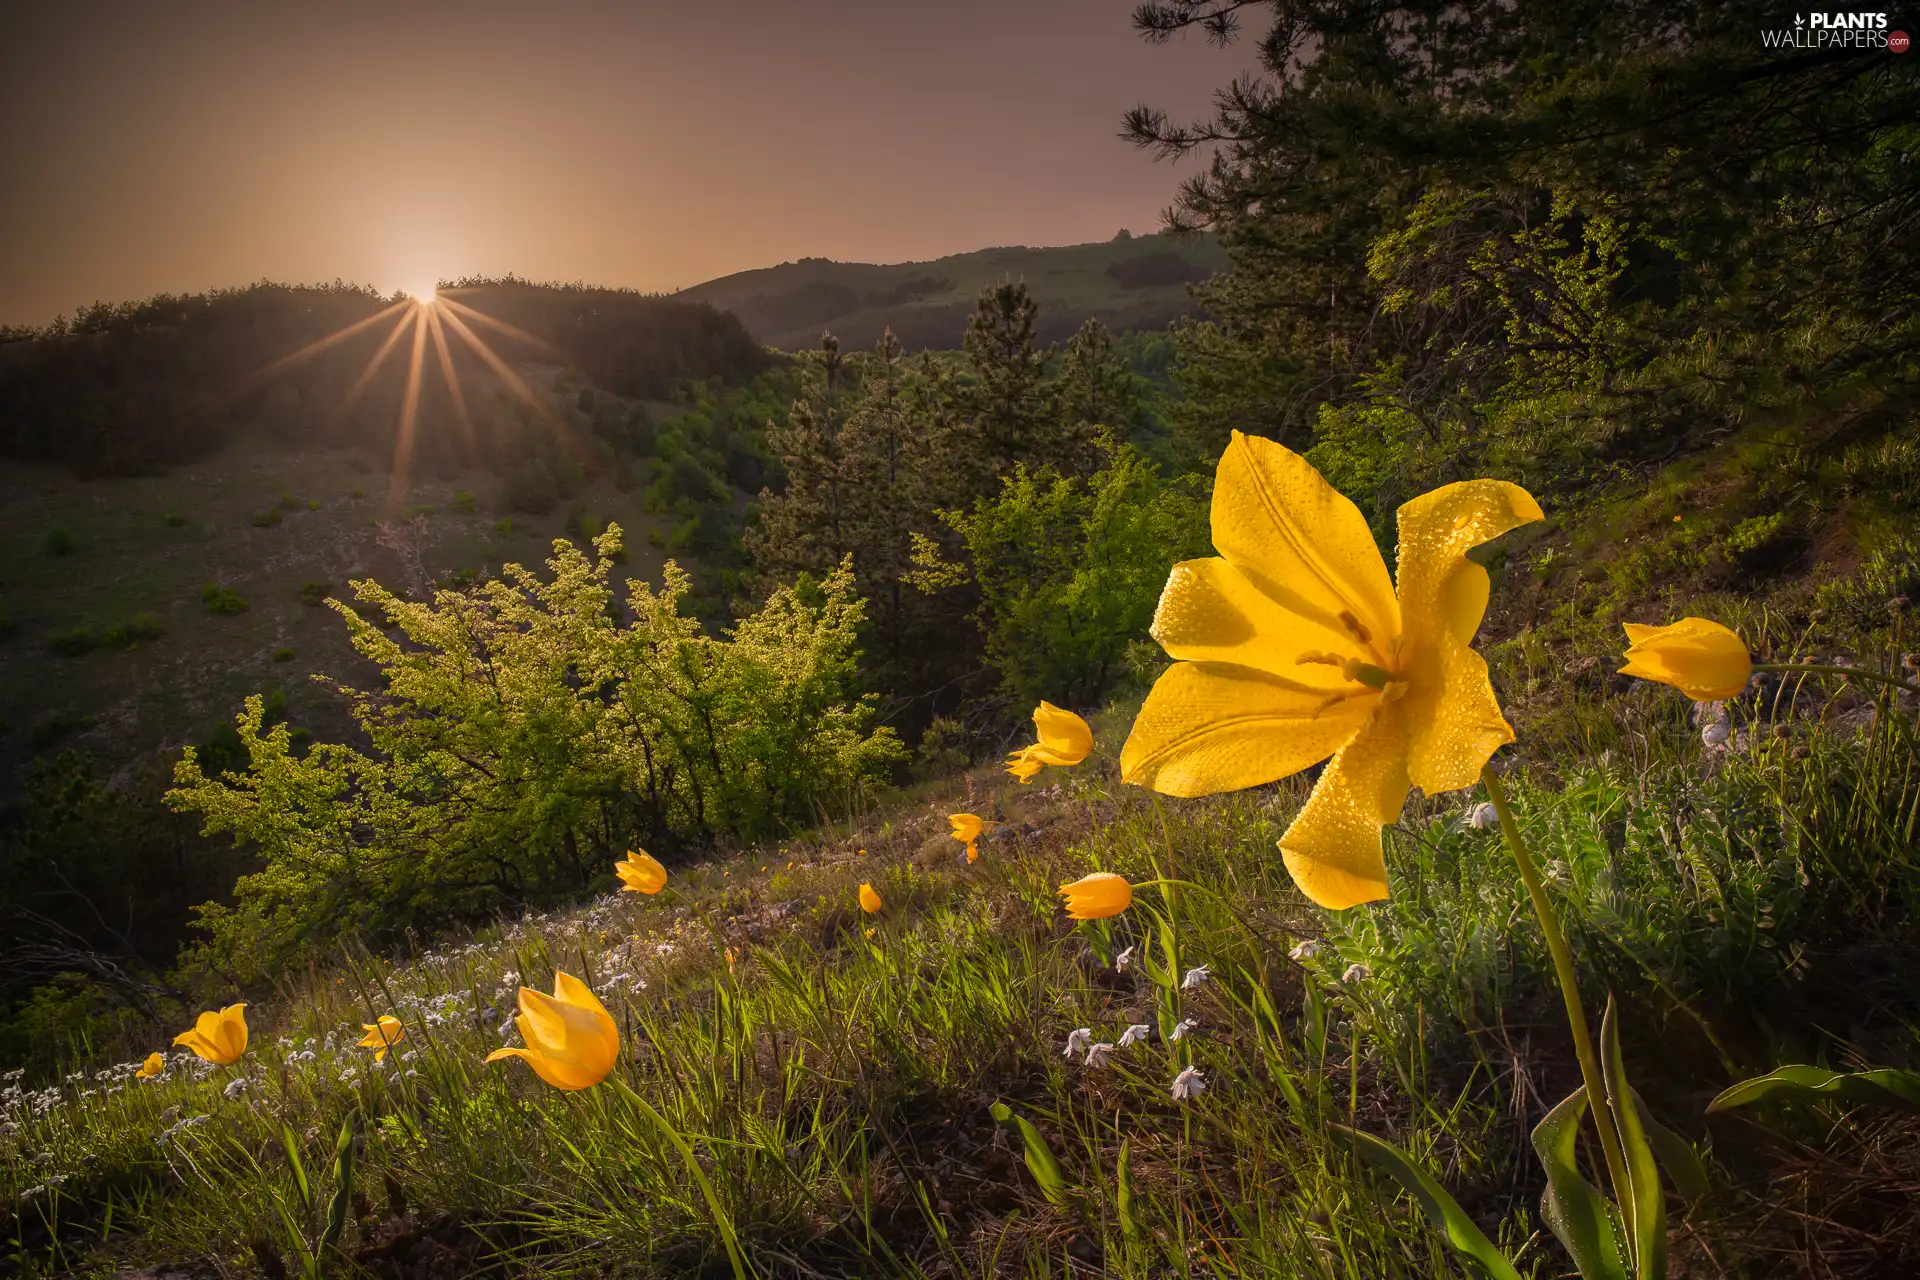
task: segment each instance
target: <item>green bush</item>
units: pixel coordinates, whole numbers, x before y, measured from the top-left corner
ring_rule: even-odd
[[[493,530],[496,535],[503,537],[511,535],[515,527],[514,520],[510,517],[505,517],[495,522]]]
[[[542,574],[523,570],[418,604],[364,582],[356,609],[342,609],[356,649],[382,669],[384,696],[345,693],[370,747],[323,742],[298,755],[291,728],[269,727],[285,696],[253,697],[211,756],[190,750],[179,764],[169,802],[261,851],[262,869],[238,882],[234,907],[208,917],[220,959],[256,972],[354,929],[378,937],[429,919],[482,916],[538,887],[584,889],[581,867],[614,856],[642,836],[685,842],[776,834],[846,809],[889,777],[904,754],[891,729],[872,727],[873,704],[853,692],[862,604],[844,567],[802,595],[784,588],[720,638],[682,614],[692,583],[672,566],[660,591],[638,582],[622,603],[608,582],[617,527],[601,537],[596,558],[561,543]],[[215,773],[243,760],[246,773],[222,782]],[[398,626],[404,645],[373,618]],[[475,679],[482,657],[493,678]]]
[[[73,657],[81,656],[94,650],[99,645],[99,638],[91,631],[83,626],[51,635],[47,639],[46,646],[49,651],[62,656]]]
[[[930,592],[972,582],[982,595],[976,620],[1004,689],[1023,707],[1044,698],[1074,706],[1094,703],[1125,670],[1127,648],[1149,625],[1171,562],[1205,553],[1208,544],[1206,499],[1188,483],[1166,481],[1131,445],[1109,445],[1105,466],[1085,481],[1023,466],[1004,481],[999,497],[977,501],[970,511],[939,513],[965,545],[965,560],[948,564],[933,541],[916,535],[916,585]]]
[[[296,655],[293,649],[286,647],[275,648],[272,654],[272,661],[278,663],[292,661]]]
[[[300,502],[289,493],[283,491],[279,499],[279,506],[287,510],[295,510],[299,508]]]
[[[179,513],[170,511],[163,516],[163,522],[169,527],[177,528],[184,527],[187,523],[186,517]]]
[[[275,526],[282,522],[282,516],[280,511],[276,509],[269,509],[253,515],[251,523],[255,527],[270,527]]]
[[[329,596],[333,587],[332,582],[313,580],[302,582],[299,588],[299,598],[302,604],[312,607],[321,605]]]
[[[77,548],[77,543],[71,532],[63,527],[55,527],[48,530],[43,539],[43,549],[47,555],[54,557],[62,557],[72,554]]]
[[[460,490],[454,494],[450,504],[451,509],[459,514],[468,515],[475,514],[478,509],[478,500],[475,494],[469,490]]]
[[[306,506],[308,510],[320,510],[322,505],[318,500],[308,500]]]
[[[235,615],[246,611],[248,605],[234,589],[210,583],[203,587],[202,598],[206,611],[211,614],[220,615]]]
[[[135,647],[139,643],[158,639],[163,634],[163,627],[159,619],[149,613],[142,612],[124,622],[110,627],[100,634],[101,647],[124,649]]]

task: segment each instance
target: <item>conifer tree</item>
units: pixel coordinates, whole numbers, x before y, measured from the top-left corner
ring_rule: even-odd
[[[903,610],[913,602],[901,579],[911,568],[911,532],[932,522],[933,497],[926,484],[928,416],[923,416],[924,398],[909,393],[910,370],[896,335],[888,328],[867,360],[859,400],[850,410],[840,441],[854,492],[845,509],[844,523],[854,560],[855,580],[862,595],[870,602],[867,619],[880,638],[880,649],[888,661],[897,663],[904,649],[906,622]]]
[[[1058,434],[1049,459],[1065,474],[1089,474],[1099,465],[1100,455],[1095,445],[1101,428],[1107,428],[1116,439],[1127,438],[1138,406],[1131,374],[1125,360],[1116,353],[1110,332],[1097,317],[1089,317],[1065,347],[1062,370],[1053,390]]]
[[[827,332],[818,350],[808,354],[802,392],[792,405],[786,423],[770,422],[767,431],[768,445],[781,457],[787,474],[787,486],[778,494],[762,489],[758,526],[748,530],[744,539],[757,571],[767,584],[790,583],[798,573],[827,573],[852,550],[845,505],[852,486],[841,431],[846,367],[837,338]]]
[[[996,490],[999,477],[1011,473],[1017,463],[1035,459],[1044,448],[1050,417],[1043,375],[1047,352],[1035,341],[1036,304],[1024,282],[1007,282],[984,289],[962,340],[971,381],[960,412],[967,421],[974,457],[955,460],[968,478],[967,494],[981,497]]]

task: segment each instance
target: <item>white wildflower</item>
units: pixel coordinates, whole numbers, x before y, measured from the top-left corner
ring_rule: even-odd
[[[1202,965],[1189,969],[1184,976],[1181,985],[1182,990],[1190,990],[1197,989],[1209,980],[1212,976],[1208,966]]]
[[[1125,1028],[1116,1047],[1124,1049],[1136,1043],[1143,1043],[1147,1041],[1151,1029],[1149,1024],[1133,1024]]]
[[[417,1070],[409,1068],[405,1071],[404,1076],[405,1078],[410,1079],[417,1078],[419,1074]]]
[[[1135,956],[1136,949],[1135,945],[1129,945],[1116,956],[1113,965],[1116,972],[1124,972],[1130,967]]]
[[[1323,949],[1323,944],[1316,940],[1308,939],[1297,943],[1289,953],[1289,958],[1298,963],[1306,963],[1317,957]]]
[[[1187,1101],[1205,1091],[1207,1087],[1203,1074],[1197,1067],[1188,1066],[1177,1075],[1172,1083],[1171,1094],[1174,1101]]]
[[[1168,1038],[1172,1041],[1181,1041],[1192,1031],[1198,1028],[1198,1022],[1193,1019],[1182,1019],[1171,1031]]]
[[[1470,826],[1477,830],[1490,829],[1498,824],[1498,813],[1494,805],[1489,802],[1482,802],[1473,806],[1469,812],[1467,820]]]
[[[1069,1033],[1062,1056],[1070,1058],[1083,1049],[1092,1041],[1092,1034],[1090,1028],[1083,1027],[1075,1029]]]
[[[223,1094],[227,1099],[232,1099],[238,1096],[249,1087],[250,1081],[245,1077],[237,1077],[224,1087]]]
[[[1730,724],[1724,720],[1716,720],[1706,725],[1703,729],[1701,735],[1703,743],[1708,750],[1715,751],[1725,747],[1733,735]]]
[[[1341,982],[1351,985],[1368,981],[1374,976],[1370,966],[1357,962],[1352,964],[1343,972]]]
[[[1104,1067],[1117,1047],[1113,1043],[1101,1042],[1090,1045],[1086,1055],[1085,1064],[1090,1067]]]

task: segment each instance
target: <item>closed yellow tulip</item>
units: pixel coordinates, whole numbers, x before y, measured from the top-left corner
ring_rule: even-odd
[[[150,1078],[159,1074],[165,1069],[165,1062],[163,1056],[157,1052],[152,1052],[145,1060],[142,1065],[135,1073],[135,1078],[144,1079]]]
[[[859,888],[858,896],[860,905],[863,911],[869,914],[876,914],[884,908],[884,902],[880,895],[874,890],[870,883],[862,883]]]
[[[582,1090],[601,1082],[613,1069],[618,1059],[619,1037],[615,1023],[593,992],[581,981],[556,969],[553,996],[522,987],[518,997],[520,1013],[514,1020],[527,1047],[498,1049],[487,1056],[487,1063],[510,1057],[523,1058],[541,1079],[560,1090]]]
[[[248,1042],[248,1030],[244,1015],[245,1002],[229,1006],[217,1012],[207,1011],[199,1014],[194,1028],[175,1037],[172,1043],[187,1047],[204,1060],[227,1066],[236,1061],[245,1053]]]
[[[375,1049],[375,1062],[382,1062],[390,1048],[405,1038],[404,1028],[400,1020],[391,1015],[381,1015],[374,1024],[361,1024],[367,1034],[356,1046]]]
[[[1057,892],[1064,898],[1068,917],[1078,920],[1089,920],[1106,918],[1122,913],[1130,907],[1132,900],[1132,886],[1123,876],[1109,872],[1095,872],[1071,883],[1061,885]]]
[[[1670,685],[1697,701],[1716,701],[1735,697],[1744,690],[1752,674],[1751,654],[1736,633],[1721,624],[1691,616],[1663,627],[1629,623],[1624,628],[1630,643],[1625,655],[1627,662],[1618,673]]]
[[[1090,727],[1080,716],[1043,700],[1033,713],[1038,742],[1010,756],[1007,771],[1025,784],[1030,782],[1044,766],[1068,767],[1079,764],[1092,752],[1094,744]]]
[[[615,864],[615,872],[623,882],[621,891],[634,891],[646,894],[656,894],[664,888],[667,882],[667,872],[663,865],[644,851],[629,851],[625,859]]]
[[[1122,779],[1174,796],[1197,796],[1263,785],[1332,757],[1305,806],[1279,842],[1285,863],[1302,892],[1324,907],[1343,908],[1387,896],[1381,829],[1398,818],[1411,784],[1431,794],[1472,786],[1492,752],[1514,739],[1489,682],[1485,661],[1469,647],[1488,602],[1489,576],[1466,552],[1518,526],[1544,517],[1526,490],[1506,482],[1475,480],[1446,485],[1400,506],[1397,584],[1390,577],[1362,513],[1300,456],[1275,442],[1234,433],[1217,469],[1211,516],[1216,557],[1174,565],[1157,610],[1151,632],[1176,663],[1158,679],[1135,722],[1121,756]]]

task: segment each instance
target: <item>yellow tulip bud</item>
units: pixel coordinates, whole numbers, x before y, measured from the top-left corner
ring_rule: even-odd
[[[553,996],[522,987],[519,993],[520,1014],[514,1020],[527,1047],[499,1049],[488,1055],[487,1062],[509,1057],[522,1057],[542,1080],[562,1090],[584,1090],[602,1081],[613,1069],[618,1059],[619,1037],[616,1025],[594,993],[581,981],[556,969]]]
[[[361,1024],[368,1034],[356,1046],[375,1049],[375,1062],[382,1062],[390,1048],[405,1038],[403,1024],[393,1015],[381,1015],[374,1024]]]
[[[1735,697],[1745,689],[1753,670],[1749,651],[1736,633],[1721,624],[1691,616],[1666,626],[1624,624],[1630,644],[1625,655],[1627,662],[1618,672],[1674,687],[1696,701],[1716,701]]]
[[[1102,919],[1116,915],[1128,909],[1132,901],[1132,886],[1123,876],[1109,872],[1095,872],[1075,882],[1062,885],[1057,891],[1066,901],[1068,917],[1078,920]]]
[[[859,902],[863,911],[869,914],[879,913],[884,907],[884,902],[880,895],[874,890],[870,883],[862,883],[859,888]]]
[[[152,1052],[145,1060],[143,1064],[135,1073],[135,1077],[141,1079],[150,1078],[159,1074],[166,1068],[163,1056],[157,1052]]]
[[[248,1030],[244,1015],[245,1002],[229,1005],[218,1012],[207,1011],[199,1014],[194,1028],[175,1037],[173,1043],[187,1047],[204,1060],[226,1066],[238,1060],[247,1050]]]
[[[623,882],[622,891],[633,891],[649,894],[656,894],[664,888],[667,882],[667,872],[663,865],[644,851],[629,851],[624,861],[615,864],[615,872]]]

